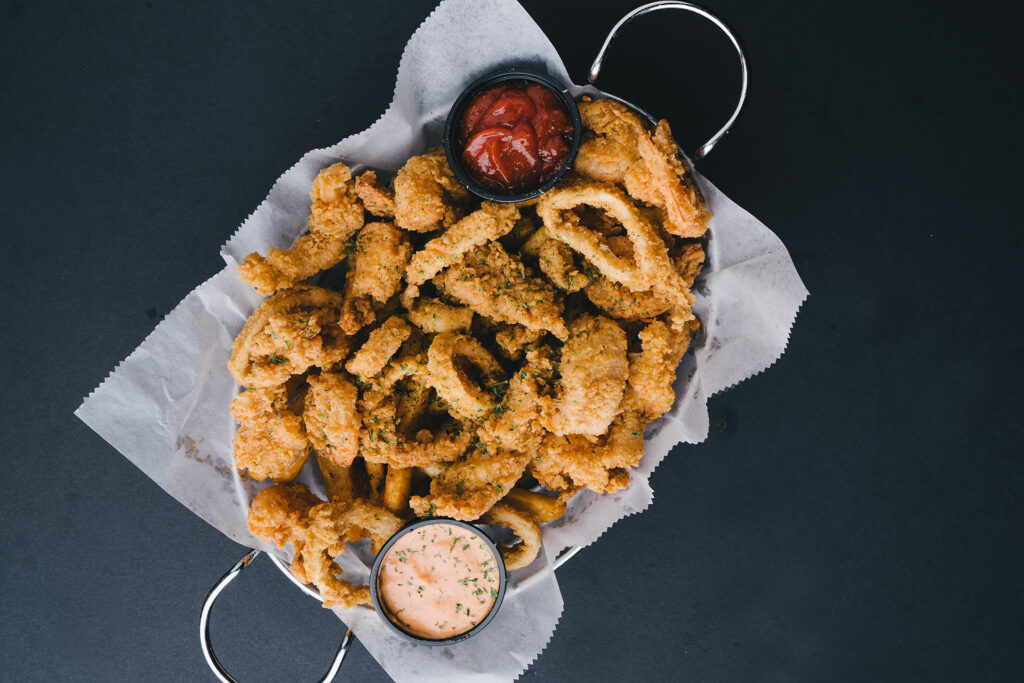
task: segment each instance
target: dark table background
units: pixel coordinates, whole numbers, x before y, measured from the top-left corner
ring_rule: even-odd
[[[733,131],[699,167],[712,181],[781,235],[810,290],[783,358],[764,373],[710,400],[712,431],[705,444],[678,448],[652,477],[657,499],[649,511],[621,522],[559,572],[566,608],[553,640],[523,680],[1023,680],[1024,598],[1020,293],[1022,289],[1020,12],[1011,3],[857,2],[707,0],[744,39],[753,70],[749,105]],[[197,615],[208,588],[244,551],[176,503],[71,414],[79,402],[187,292],[223,266],[217,249],[300,154],[367,127],[387,108],[403,44],[434,4],[421,1],[371,3],[0,2],[0,224],[3,230],[3,379],[0,677],[6,680],[211,680],[198,646]],[[731,111],[739,74],[725,40],[695,19],[664,13],[631,26],[613,49],[600,85],[668,118],[687,149],[701,143]],[[245,681],[313,680],[323,672],[344,626],[285,581],[269,563],[259,561],[218,603],[212,634],[227,666]],[[525,3],[580,82],[608,27],[635,2],[530,2]],[[387,679],[360,645],[345,663],[344,680]]]

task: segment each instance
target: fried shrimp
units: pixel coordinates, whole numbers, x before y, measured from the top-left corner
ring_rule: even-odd
[[[374,216],[382,218],[395,218],[395,201],[393,192],[379,186],[377,182],[377,174],[373,171],[366,171],[356,178],[354,186],[355,193],[361,200],[367,212]]]
[[[556,398],[541,400],[544,410],[540,421],[546,429],[555,434],[602,435],[617,415],[628,375],[627,346],[625,333],[615,322],[606,317],[584,314],[571,323],[569,337],[562,350],[559,389]]]
[[[499,243],[492,242],[469,251],[460,262],[436,276],[434,281],[451,297],[468,306],[480,315],[502,322],[518,324],[532,330],[547,331],[562,339],[568,334],[562,317],[563,305],[556,296],[555,289],[544,280],[529,274],[522,262],[507,253]]]
[[[395,222],[401,228],[415,232],[428,232],[452,225],[461,218],[464,206],[469,195],[467,190],[458,182],[450,168],[443,150],[437,148],[419,156],[412,157],[398,172],[394,181],[395,205]]]
[[[350,342],[337,326],[338,314],[342,301],[341,295],[336,292],[309,285],[297,285],[290,289],[281,291],[266,299],[249,318],[241,332],[234,342],[228,368],[238,384],[247,387],[270,387],[282,384],[293,375],[301,374],[313,366],[329,368],[346,357],[350,349]]]
[[[344,258],[348,239],[363,225],[364,215],[363,206],[354,191],[349,168],[340,162],[320,171],[314,182],[310,195],[312,202],[308,232],[300,237],[289,250],[270,249],[267,257],[254,253],[249,254],[239,267],[239,278],[251,285],[260,293],[266,295],[290,286],[336,264]]]
[[[318,456],[326,457],[339,466],[349,467],[358,453],[361,421],[357,406],[358,394],[355,384],[340,372],[324,372],[319,375],[310,375],[307,380],[309,387],[303,407],[303,419],[309,440]]]
[[[406,234],[389,223],[367,223],[357,235],[353,247],[344,289],[344,298],[340,318],[340,325],[347,335],[355,335],[363,326],[373,322],[378,310],[399,290],[405,265],[412,253],[412,247]]]
[[[518,210],[510,204],[500,204],[492,202],[483,202],[481,208],[463,218],[446,230],[442,235],[427,242],[423,249],[415,253],[409,261],[406,271],[406,281],[411,285],[420,285],[434,277],[440,271],[458,262],[467,251],[503,236],[511,230],[520,216]]]
[[[290,409],[286,389],[282,386],[272,388],[252,389],[240,393],[231,403],[231,411],[240,426],[233,439],[233,457],[237,471],[246,471],[250,478],[261,481],[269,478],[277,482],[289,482],[297,476],[310,454],[306,432],[301,415],[296,414]]]

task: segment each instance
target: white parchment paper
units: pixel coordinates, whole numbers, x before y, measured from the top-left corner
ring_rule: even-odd
[[[278,179],[270,193],[221,250],[227,267],[189,294],[80,406],[75,414],[181,503],[238,543],[286,555],[250,536],[244,523],[250,498],[262,485],[238,477],[232,467],[231,442],[235,426],[227,407],[239,390],[226,368],[231,342],[262,298],[236,278],[236,266],[248,252],[287,247],[305,230],[311,184],[319,169],[341,160],[356,169],[367,167],[394,172],[412,155],[438,144],[450,104],[470,80],[492,69],[513,64],[539,67],[565,83],[571,82],[556,51],[527,13],[513,0],[446,0],[426,19],[407,44],[399,67],[393,104],[370,128],[329,148],[310,151]],[[685,357],[676,382],[677,402],[670,413],[648,428],[646,455],[627,490],[604,496],[585,492],[574,498],[564,519],[543,530],[544,550],[531,566],[512,573],[504,604],[489,628],[468,641],[446,648],[416,646],[391,634],[368,607],[336,611],[393,679],[425,681],[508,681],[519,676],[544,649],[562,612],[562,601],[551,563],[561,548],[592,543],[618,519],[645,509],[654,497],[647,478],[676,443],[700,443],[708,434],[707,397],[769,367],[783,353],[797,311],[807,293],[783,244],[773,233],[698,174],[694,174],[715,217],[711,220],[708,258],[694,308],[704,325],[706,341]],[[368,553],[358,551],[344,554],[341,565],[355,579],[367,576]],[[310,465],[299,478],[323,496],[323,487]]]

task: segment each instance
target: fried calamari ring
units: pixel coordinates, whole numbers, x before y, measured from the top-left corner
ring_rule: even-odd
[[[461,217],[464,204],[469,197],[468,191],[458,182],[450,168],[443,150],[438,148],[421,155],[410,158],[398,172],[394,181],[395,201],[395,222],[401,228],[416,232],[428,232],[452,225]]]
[[[270,296],[251,314],[242,331],[233,343],[228,369],[238,384],[251,388],[276,386],[282,384],[295,374],[301,374],[313,366],[328,368],[346,357],[350,349],[350,342],[336,325],[342,298],[339,293],[309,285],[298,285]]]
[[[560,368],[561,375],[556,399],[541,399],[543,410],[541,422],[548,431],[558,435],[577,434],[597,436],[604,433],[617,414],[628,376],[627,342],[625,332],[612,319],[584,314],[571,323],[569,339],[563,347]]]
[[[407,316],[408,320],[424,332],[432,334],[453,331],[465,331],[470,329],[474,315],[473,310],[467,307],[452,306],[435,299],[416,301],[408,311]]]
[[[480,518],[481,523],[502,526],[510,530],[520,538],[520,542],[509,546],[504,545],[498,546],[506,568],[509,571],[525,567],[532,563],[539,553],[541,545],[541,540],[539,524],[530,514],[512,505],[504,503],[498,503]]]
[[[673,303],[653,290],[641,291],[634,291],[618,283],[611,281],[599,273],[591,273],[590,282],[584,289],[589,300],[610,317],[623,320],[646,320],[662,314],[670,310]],[[609,246],[615,254],[621,257],[631,256],[632,248],[628,238],[621,236],[611,236],[606,239]]]
[[[556,286],[570,293],[578,291],[589,283],[587,276],[577,268],[574,262],[574,252],[568,245],[558,239],[549,239],[542,244],[539,250],[539,267]]]
[[[623,179],[627,192],[635,198],[662,209],[665,216],[664,227],[668,232],[683,237],[699,237],[706,231],[711,215],[691,179],[689,170],[679,156],[677,147],[667,122],[662,119],[651,137],[646,132],[638,136],[637,149],[643,162],[633,166]]]
[[[458,417],[473,421],[480,421],[490,414],[496,404],[489,387],[500,381],[504,373],[502,367],[490,352],[475,338],[465,334],[448,332],[436,335],[427,353],[427,379],[440,397],[448,403],[450,411]],[[482,387],[476,385],[467,373],[470,366],[480,374]]]
[[[373,171],[366,171],[356,178],[354,186],[355,193],[361,200],[367,212],[374,216],[384,218],[394,218],[395,212],[395,201],[393,192],[379,186],[377,182],[377,174]]]
[[[473,248],[502,237],[511,231],[520,215],[517,209],[512,205],[485,201],[478,210],[464,217],[445,231],[442,235],[427,242],[423,249],[413,255],[406,268],[406,280],[409,285],[418,286],[428,281],[442,270],[458,262],[466,252]]]
[[[309,440],[318,456],[325,457],[340,466],[349,467],[358,454],[361,420],[357,405],[358,393],[356,386],[341,372],[324,372],[319,375],[310,375],[307,380],[309,385],[303,408],[303,419]]]
[[[353,246],[344,288],[344,298],[340,318],[340,325],[346,334],[354,335],[364,326],[373,322],[377,312],[400,288],[404,267],[412,253],[412,247],[406,233],[396,228],[392,223],[367,223],[357,235]]]
[[[447,269],[434,278],[434,283],[452,298],[468,306],[482,316],[496,321],[519,324],[532,330],[548,331],[563,340],[567,332],[562,316],[564,307],[554,288],[544,279],[530,275],[521,261],[504,250],[500,243],[491,242],[467,252],[461,262]]]
[[[239,267],[239,278],[253,286],[260,293],[266,295],[290,286],[334,265],[345,258],[345,248],[350,237],[363,225],[364,215],[363,206],[353,189],[350,169],[340,162],[320,171],[314,181],[310,195],[312,202],[308,232],[300,237],[289,250],[270,249],[267,258],[255,252],[248,255]]]
[[[621,283],[636,291],[653,290],[672,301],[681,322],[693,318],[691,310],[693,299],[686,284],[670,260],[666,246],[652,225],[621,190],[612,185],[592,181],[571,183],[543,194],[537,209],[550,233],[583,255],[608,279]],[[583,204],[601,209],[622,224],[633,247],[632,260],[617,256],[604,238],[584,226],[578,217],[569,210]]]
[[[361,381],[365,382],[377,376],[412,333],[412,329],[406,321],[399,316],[390,316],[380,327],[373,330],[363,345],[352,356],[346,363],[345,367],[351,373],[359,377]]]

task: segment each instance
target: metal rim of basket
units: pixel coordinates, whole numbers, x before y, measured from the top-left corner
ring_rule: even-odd
[[[675,0],[661,0],[640,6],[623,16],[610,30],[591,66],[588,75],[588,83],[593,84],[599,76],[605,55],[612,41],[622,28],[637,18],[656,11],[667,9],[686,11],[703,17],[719,28],[729,39],[738,55],[741,71],[741,89],[739,98],[733,113],[723,126],[693,153],[692,159],[696,161],[704,158],[729,131],[743,108],[748,90],[748,65],[742,46],[730,28],[719,18],[700,6]],[[216,582],[205,600],[201,611],[199,627],[200,642],[206,662],[218,680],[224,683],[240,683],[222,666],[214,651],[209,630],[210,614],[214,603],[226,587],[245,570],[262,551],[253,549],[242,558]],[[319,683],[330,683],[337,676],[354,638],[353,630],[347,629],[329,668]],[[292,573],[288,564],[275,555],[268,553],[268,557],[289,580],[307,595],[321,602],[322,598],[319,593],[297,579]],[[556,571],[581,550],[582,546],[571,546],[562,550],[553,563],[553,567]],[[605,93],[604,95],[633,109],[656,125],[657,119],[643,109],[621,98]]]

